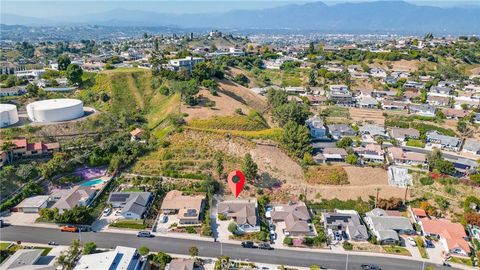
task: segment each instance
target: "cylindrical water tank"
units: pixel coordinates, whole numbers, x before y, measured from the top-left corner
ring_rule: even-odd
[[[82,117],[84,115],[83,104],[82,100],[72,99],[49,99],[35,102],[28,104],[26,108],[28,116],[31,121],[38,122],[57,122],[70,120]]]
[[[6,127],[14,124],[18,122],[19,120],[18,115],[17,108],[15,105],[9,104],[0,104],[0,128]]]

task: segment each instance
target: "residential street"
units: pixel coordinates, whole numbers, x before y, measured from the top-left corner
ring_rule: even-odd
[[[338,254],[330,252],[311,252],[303,250],[298,250],[278,249],[271,251],[252,249],[244,249],[235,244],[225,244],[206,241],[166,237],[144,238],[138,238],[132,234],[104,233],[95,233],[91,232],[74,234],[65,232],[61,232],[57,229],[33,227],[13,226],[9,226],[4,228],[0,229],[0,240],[5,241],[20,241],[38,243],[46,243],[49,241],[54,241],[60,244],[65,245],[70,243],[72,239],[79,238],[83,242],[87,242],[94,241],[99,247],[106,248],[114,248],[118,245],[138,248],[142,246],[147,246],[153,251],[162,251],[177,254],[188,254],[188,248],[192,246],[199,247],[199,256],[213,257],[217,257],[221,255],[225,255],[235,259],[266,263],[290,265],[308,267],[313,264],[321,265],[333,269],[361,269],[362,264],[372,263],[378,265],[382,270],[390,269],[395,270],[410,269],[424,269],[428,264],[421,261],[405,259],[393,256],[385,257],[379,257],[368,255],[354,255]],[[436,265],[436,269],[443,269],[443,267]]]

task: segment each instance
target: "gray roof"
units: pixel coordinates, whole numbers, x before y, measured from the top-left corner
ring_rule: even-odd
[[[418,138],[420,137],[420,133],[418,130],[411,128],[392,128],[391,133],[392,137],[395,138],[404,138],[407,136],[411,138]]]
[[[324,123],[321,117],[315,116],[316,117],[312,117],[306,120],[306,124],[308,125],[310,129],[315,128],[315,129],[324,128]]]
[[[34,263],[40,258],[42,251],[43,253],[43,249],[22,249],[18,250],[11,256],[0,266],[0,270],[15,269],[22,266],[35,264]]]
[[[377,125],[373,124],[367,124],[359,127],[359,132],[363,134],[369,134],[373,136],[379,135],[382,136],[386,136],[384,127],[382,126]]]
[[[395,231],[391,230],[386,230],[382,231],[378,231],[378,240],[380,241],[389,239],[393,239],[397,241],[399,241],[399,239],[398,235]]]
[[[193,270],[195,260],[193,259],[175,259],[171,261],[166,269],[171,270]]]
[[[114,202],[118,202],[125,203],[121,213],[124,214],[128,212],[134,213],[140,216],[144,213],[147,208],[148,204],[150,200],[151,194],[150,192],[114,192],[110,194],[109,203]]]
[[[434,86],[430,88],[430,92],[435,93],[441,93],[448,94],[453,90],[449,87],[441,86]]]
[[[470,139],[466,139],[464,144],[463,149],[466,150],[471,151],[477,153],[480,151],[480,141],[478,140],[473,139],[469,138]]]
[[[377,105],[378,103],[378,101],[374,98],[370,96],[360,96],[358,97],[357,98],[357,103],[361,105]]]
[[[355,238],[361,238],[368,239],[368,233],[366,228],[361,222],[359,216],[354,214],[332,213],[324,213],[324,222],[328,225],[340,226],[344,229],[348,228],[349,234],[350,232],[350,237]]]
[[[330,124],[332,125],[327,125],[328,128],[330,133],[350,133],[354,134],[355,132],[349,125],[345,124]]]
[[[443,145],[445,145],[455,147],[459,146],[461,140],[458,138],[445,135],[439,133],[439,132],[435,130],[431,130],[426,133],[427,141],[435,141],[439,142]]]
[[[218,203],[217,209],[218,213],[226,213],[228,217],[231,217],[235,219],[237,224],[241,225],[247,223],[253,226],[257,225],[258,218],[257,220],[256,202],[244,201],[226,201]]]
[[[379,232],[381,231],[392,230],[397,231],[401,230],[404,231],[413,230],[413,228],[408,218],[395,216],[371,216],[370,218],[372,227],[373,227],[375,231]]]

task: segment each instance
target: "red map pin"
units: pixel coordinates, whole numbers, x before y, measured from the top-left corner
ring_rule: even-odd
[[[232,192],[235,196],[237,198],[243,189],[243,188],[245,181],[245,177],[242,171],[237,170],[233,170],[235,171],[230,172],[228,176],[228,184]]]

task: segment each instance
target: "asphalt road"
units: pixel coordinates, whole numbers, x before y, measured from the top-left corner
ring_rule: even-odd
[[[95,242],[99,248],[113,248],[118,245],[138,248],[142,246],[147,246],[153,251],[160,251],[177,254],[188,254],[188,248],[192,246],[198,247],[199,251],[199,256],[211,257],[228,256],[233,259],[246,260],[254,262],[285,265],[309,267],[313,264],[324,266],[333,269],[361,269],[361,264],[374,264],[385,270],[402,270],[422,269],[430,264],[423,265],[423,262],[405,259],[386,257],[351,255],[290,250],[278,249],[269,251],[265,250],[251,249],[245,249],[235,244],[224,244],[212,242],[195,240],[165,237],[143,238],[138,238],[132,234],[107,233],[103,232],[96,233],[92,232],[76,233],[61,232],[57,229],[35,227],[13,226],[8,226],[0,229],[0,240],[5,241],[18,241],[36,243],[46,243],[50,241],[54,241],[62,245],[68,245],[74,239],[79,239],[83,242]],[[435,269],[444,269],[440,266],[435,265]]]

